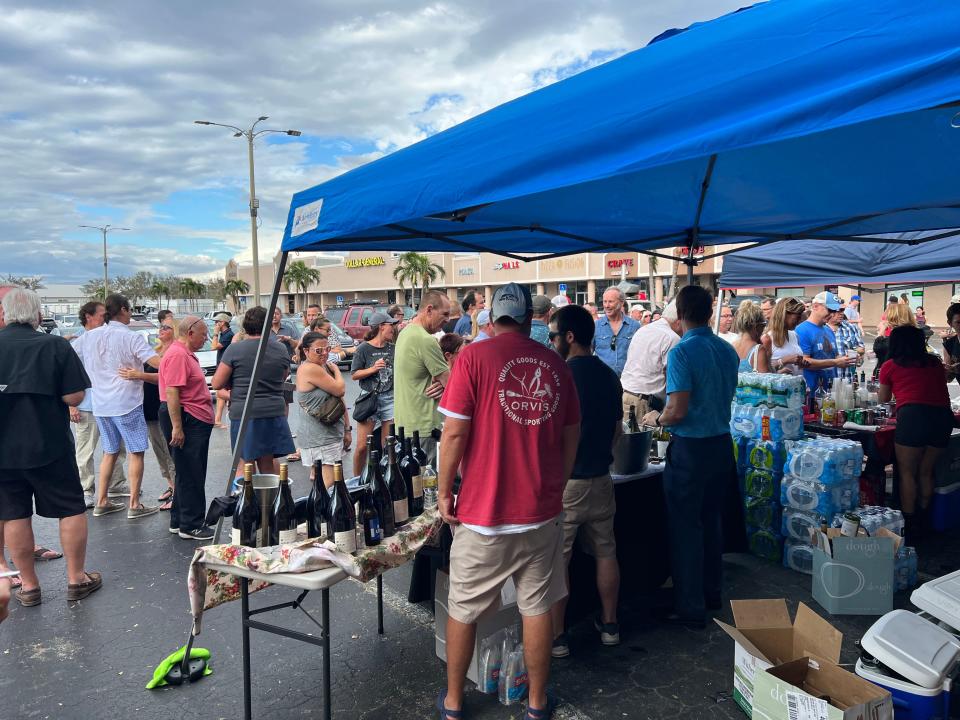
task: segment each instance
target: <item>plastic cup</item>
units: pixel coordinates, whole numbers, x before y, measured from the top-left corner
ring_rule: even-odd
[[[657,450],[659,458],[665,458],[667,453],[667,449],[670,441],[657,441]]]

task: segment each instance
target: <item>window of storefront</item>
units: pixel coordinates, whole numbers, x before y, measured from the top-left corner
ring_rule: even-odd
[[[894,295],[902,299],[902,295],[906,295],[910,308],[915,311],[918,307],[923,305],[924,300],[924,287],[921,285],[909,287],[895,286],[887,285],[886,296]],[[890,289],[892,287],[895,289]]]

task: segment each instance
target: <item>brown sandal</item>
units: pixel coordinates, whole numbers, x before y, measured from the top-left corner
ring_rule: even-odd
[[[85,582],[77,584],[68,584],[67,589],[67,601],[77,601],[85,598],[102,587],[102,576],[100,572],[89,571],[85,573],[89,580]]]
[[[42,602],[41,589],[42,588],[38,587],[32,590],[25,591],[21,588],[14,594],[19,603],[24,607],[31,607],[39,605]]]

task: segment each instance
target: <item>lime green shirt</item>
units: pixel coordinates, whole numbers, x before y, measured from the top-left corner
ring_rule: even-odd
[[[437,410],[438,403],[423,394],[435,378],[449,370],[437,340],[418,324],[412,323],[400,331],[395,348],[394,399],[394,417],[396,425],[404,428],[408,437],[415,429],[424,435],[441,426],[441,416]]]

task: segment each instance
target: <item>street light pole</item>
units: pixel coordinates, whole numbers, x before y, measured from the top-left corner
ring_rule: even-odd
[[[234,137],[246,137],[248,142],[249,182],[249,207],[251,222],[251,246],[253,258],[254,288],[255,305],[261,305],[258,245],[258,234],[257,221],[259,205],[255,190],[254,153],[254,140],[262,134],[279,133],[296,137],[302,134],[300,130],[289,130],[267,129],[255,130],[257,124],[268,119],[268,116],[260,116],[247,131],[235,126],[207,121],[196,120],[194,124],[224,127],[234,131]]]
[[[128,231],[132,229],[124,227],[113,227],[109,224],[102,226],[79,225],[79,227],[99,230],[102,234],[103,242],[103,261],[104,283],[104,302],[108,294],[108,287],[109,283],[108,276],[107,233],[115,230]]]

